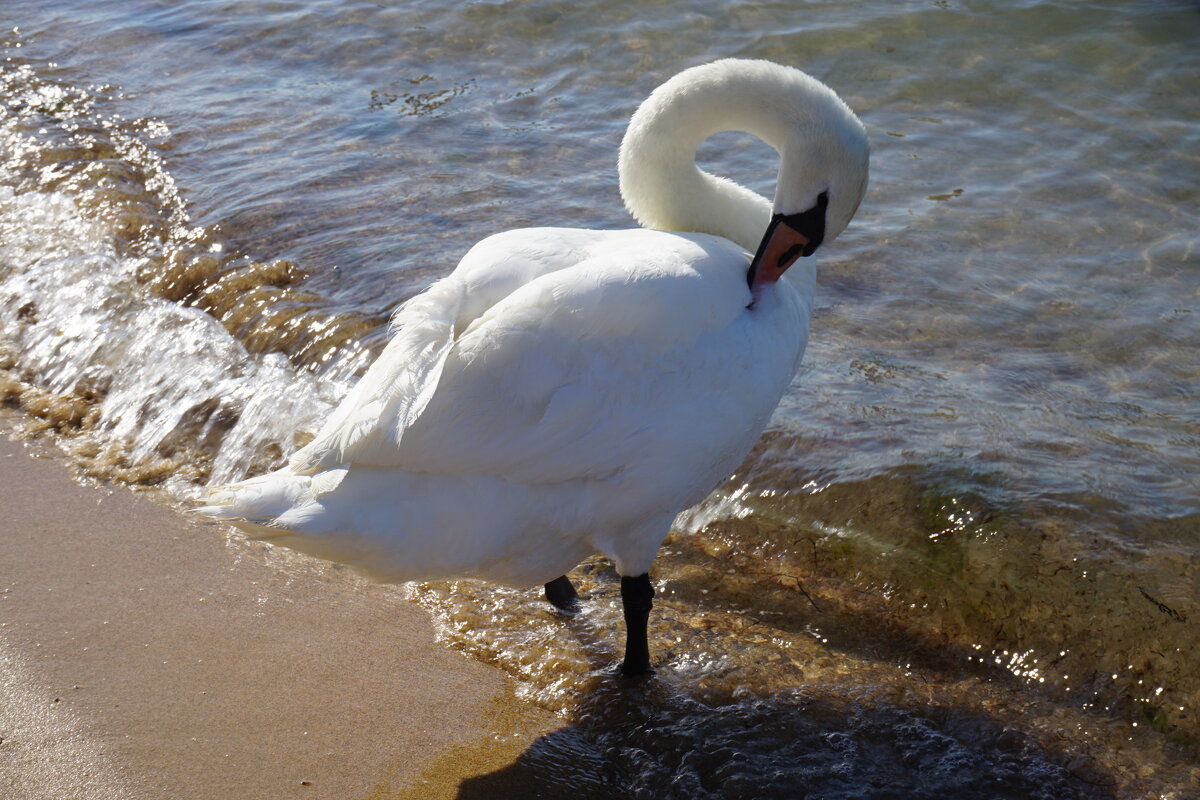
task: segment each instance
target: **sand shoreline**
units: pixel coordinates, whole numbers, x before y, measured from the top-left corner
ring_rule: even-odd
[[[41,442],[34,447],[0,437],[0,798],[239,798],[389,798],[419,790],[421,797],[455,797],[463,780],[508,769],[533,740],[563,723],[518,701],[503,673],[438,645],[427,612],[387,588],[314,563],[280,565],[278,551],[258,543],[230,542],[219,526],[190,519],[119,486],[85,486],[71,479],[66,459]]]

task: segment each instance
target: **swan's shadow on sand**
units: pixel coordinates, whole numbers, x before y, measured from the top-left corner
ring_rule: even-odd
[[[1113,798],[1114,779],[1097,769],[1068,765],[1068,756],[1041,746],[1032,738],[979,711],[943,705],[901,706],[883,699],[876,687],[802,687],[783,693],[706,705],[665,667],[656,676],[634,681],[615,671],[615,655],[584,622],[564,614],[596,670],[571,724],[537,739],[507,767],[462,781],[457,796],[464,800],[491,800],[498,797],[595,799],[604,798],[789,798],[876,800],[1055,800]]]

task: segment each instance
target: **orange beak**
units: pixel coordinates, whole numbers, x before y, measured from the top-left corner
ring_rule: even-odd
[[[810,239],[792,227],[780,217],[775,217],[769,227],[751,263],[748,274],[748,280],[752,290],[762,285],[773,283],[801,256],[810,254]]]
[[[803,212],[792,214],[777,213],[773,216],[750,266],[747,277],[751,289],[756,298],[758,287],[774,283],[800,256],[811,256],[824,241],[826,217],[829,200],[828,191],[822,191],[817,197],[813,207]]]

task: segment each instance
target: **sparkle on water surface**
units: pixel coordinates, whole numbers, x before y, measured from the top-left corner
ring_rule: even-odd
[[[1200,473],[1198,253],[1200,18],[1188,3],[823,2],[818,4],[477,2],[468,4],[153,0],[116,4],[12,0],[1,9],[0,110],[0,396],[30,413],[31,425],[58,429],[80,462],[102,477],[166,485],[184,499],[205,485],[268,469],[302,443],[384,344],[389,310],[447,271],[475,240],[522,225],[629,226],[615,189],[615,151],[629,113],[654,86],[680,69],[719,56],[765,57],[804,68],[837,89],[869,126],[873,150],[871,190],[851,228],[821,253],[818,305],[805,367],[752,456],[718,494],[681,516],[656,565],[655,678],[631,687],[610,672],[622,639],[615,573],[599,559],[574,572],[585,602],[577,615],[554,613],[538,595],[469,582],[411,585],[405,593],[433,611],[445,641],[513,674],[524,696],[571,721],[524,754],[548,785],[584,796],[885,798],[1192,797],[1198,789]],[[770,195],[773,153],[742,135],[721,134],[700,149],[699,160]],[[280,569],[320,569],[285,557]]]

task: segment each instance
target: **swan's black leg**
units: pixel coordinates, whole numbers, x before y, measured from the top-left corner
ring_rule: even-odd
[[[651,672],[647,636],[648,619],[655,593],[648,574],[638,576],[621,578],[621,591],[624,615],[627,629],[627,638],[625,655],[621,668],[622,673],[628,676],[640,676]]]
[[[577,605],[578,595],[575,588],[567,576],[563,575],[550,582],[545,584],[545,597],[551,604],[560,609],[565,610],[571,609]]]

